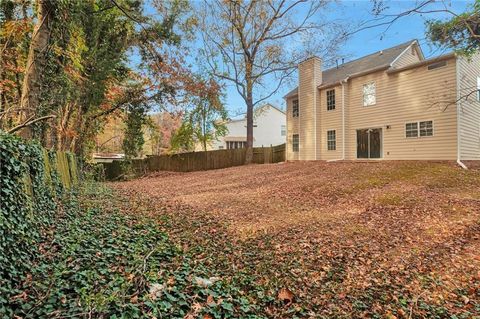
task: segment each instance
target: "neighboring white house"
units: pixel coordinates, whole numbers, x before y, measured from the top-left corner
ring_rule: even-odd
[[[253,146],[258,147],[283,144],[286,142],[286,116],[285,112],[269,104],[265,104],[254,111],[254,127],[253,131],[254,139]],[[239,118],[229,120],[226,125],[229,132],[223,137],[219,137],[217,141],[212,142],[209,148],[210,150],[242,148],[246,146],[246,135],[247,127],[246,116],[244,115]]]

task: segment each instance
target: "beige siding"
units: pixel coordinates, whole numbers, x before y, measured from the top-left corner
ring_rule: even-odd
[[[360,77],[351,78],[345,85],[345,160],[357,160],[357,129],[381,128],[382,133],[382,142],[381,158],[389,160],[454,160],[457,156],[457,126],[456,107],[451,105],[456,98],[457,90],[456,75],[457,71],[455,58],[451,57],[445,67],[429,70],[427,64],[398,72],[380,71]],[[310,160],[317,159],[326,160],[341,159],[343,139],[342,120],[342,86],[338,85],[325,89],[316,89],[321,78],[319,60],[311,59],[299,65],[299,118],[292,118],[292,98],[287,98],[287,160]],[[478,159],[480,146],[480,108],[473,108],[476,103],[464,105],[463,111],[466,115],[462,121],[463,133],[461,141],[465,141],[462,151],[466,159]],[[406,122],[433,121],[434,135],[429,137],[406,138],[405,133]],[[376,105],[363,107],[363,85],[374,81],[376,85]],[[476,69],[466,65],[462,69],[470,68],[462,85],[468,85],[467,82],[476,81],[476,73],[480,74],[480,63],[476,60]],[[336,104],[335,110],[327,111],[326,91],[335,88]],[[327,130],[336,130],[336,151],[328,151],[327,145]],[[419,57],[407,56],[413,52],[410,48],[394,63],[409,64],[418,61]],[[300,134],[299,153],[292,152],[292,134]]]
[[[292,152],[292,134],[299,134],[299,117],[292,117],[292,102],[294,99],[298,99],[298,97],[287,98],[286,101],[287,106],[286,110],[287,128],[286,151],[286,160],[299,160],[300,158],[298,152]]]
[[[349,133],[350,131],[351,119],[350,121],[349,113],[350,101],[351,99],[349,95],[351,84],[348,82],[344,84],[344,93],[345,103],[344,101],[345,109],[345,159],[349,158],[348,157],[348,149],[352,147],[356,149],[356,144],[353,144],[352,140]]]
[[[465,58],[459,58],[459,88],[458,97],[460,98],[469,95],[466,99],[464,97],[459,104],[460,120],[460,135],[461,143],[460,158],[463,160],[480,160],[480,103],[477,99],[477,94],[473,93],[477,87],[477,77],[480,77],[480,54],[476,54],[470,62]]]
[[[317,86],[321,83],[321,61],[317,58],[310,58],[299,65],[299,85],[298,89],[299,109],[299,132],[298,130],[300,141],[299,158],[305,160],[313,160],[317,159],[317,139],[315,133],[317,129],[316,124],[316,114],[315,109],[317,96],[316,91]]]
[[[318,114],[317,119],[317,146],[320,151],[319,154],[319,159],[325,160],[342,159],[342,141],[343,137],[342,126],[342,87],[339,85],[326,89],[318,90],[317,109]],[[327,149],[327,130],[336,130],[336,150],[334,151]],[[327,111],[327,101],[326,92],[335,89],[335,97],[336,105],[334,110]]]
[[[406,66],[420,61],[419,53],[418,53],[416,44],[414,44],[406,50],[393,64],[394,69],[395,68],[401,68]]]
[[[392,160],[415,159],[456,159],[456,111],[454,107],[445,108],[448,101],[455,97],[456,88],[455,79],[456,70],[454,59],[450,59],[446,67],[428,71],[426,66],[421,66],[413,69],[391,74],[384,72],[378,72],[350,80],[348,92],[349,100],[347,111],[348,124],[347,149],[347,159],[356,159],[356,130],[366,128],[382,128],[383,142],[383,158]],[[405,138],[405,126],[407,122],[434,120],[434,137]],[[376,105],[363,107],[363,83],[376,82]]]

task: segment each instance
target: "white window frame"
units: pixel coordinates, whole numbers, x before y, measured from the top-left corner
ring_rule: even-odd
[[[335,88],[327,90],[326,89],[326,94],[325,92],[326,98],[326,102],[327,110],[328,112],[333,111],[336,109],[336,92]],[[329,109],[329,92],[333,92],[333,101],[332,108]]]
[[[359,130],[372,130],[376,129],[380,130],[381,141],[380,154],[381,155],[380,158],[367,158],[370,160],[379,160],[384,158],[384,129],[383,125],[377,124],[379,125],[375,125],[368,127],[361,127],[355,128],[356,135]],[[358,144],[359,143],[355,142],[356,147],[355,149],[356,155],[358,151]],[[357,156],[355,157],[358,159],[359,159]]]
[[[335,129],[330,129],[326,131],[327,143],[327,151],[335,151],[337,150],[337,146],[336,139],[337,141],[336,131]],[[332,140],[330,139],[329,132],[334,132],[334,139]],[[334,148],[332,149],[330,149],[329,144],[329,142],[333,142],[334,144]]]
[[[477,96],[477,101],[480,102],[480,76],[478,76],[477,79],[477,91],[476,98]]]
[[[363,100],[362,102],[364,107],[372,106],[377,104],[376,93],[376,83],[375,81],[371,81],[373,82],[364,83],[362,87],[362,94]],[[365,100],[365,96],[367,95],[373,95],[374,99],[374,102],[370,104],[366,104]],[[366,94],[365,91],[366,86],[371,85],[373,84],[374,92],[370,94]]]
[[[429,138],[433,137],[435,134],[435,121],[430,119],[430,120],[413,121],[405,122],[404,125],[404,137],[407,139]],[[432,122],[432,135],[422,136],[420,134],[420,123],[424,123],[425,122]],[[407,124],[413,124],[416,123],[417,127],[417,135],[415,136],[407,136]]]
[[[298,98],[292,100],[292,117],[299,117],[299,102]],[[294,106],[294,102],[296,101],[297,108],[297,112],[295,112]]]
[[[434,135],[434,121],[432,120],[423,120],[418,122],[418,133],[420,138],[424,138],[433,137]],[[432,128],[431,126],[432,133],[431,135],[427,135],[423,136],[421,134],[421,123],[425,123],[427,122],[431,122],[432,124]]]
[[[411,122],[406,122],[404,126],[404,130],[405,138],[409,139],[414,138],[418,138],[419,136],[419,123],[417,121],[413,121]],[[407,125],[409,125],[410,124],[416,124],[416,135],[414,136],[408,136],[407,133]],[[408,131],[412,131],[414,130],[410,130]]]
[[[297,153],[299,152],[300,140],[299,134],[292,134],[292,152]],[[298,138],[297,142],[296,145],[297,143],[297,147],[295,150],[294,136],[297,136]]]

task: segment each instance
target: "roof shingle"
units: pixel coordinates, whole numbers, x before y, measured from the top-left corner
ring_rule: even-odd
[[[402,44],[380,51],[371,54],[343,64],[323,71],[322,74],[322,82],[321,86],[326,86],[337,83],[351,75],[375,70],[376,69],[384,67],[389,67],[401,53],[407,49],[415,40],[411,40]],[[298,90],[298,87],[288,93],[285,97],[290,97],[296,95]]]

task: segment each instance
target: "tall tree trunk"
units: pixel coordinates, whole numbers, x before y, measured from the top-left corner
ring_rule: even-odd
[[[25,72],[22,87],[21,103],[20,107],[25,109],[20,118],[23,122],[29,118],[34,116],[39,104],[40,75],[45,64],[45,59],[42,54],[49,42],[53,13],[53,5],[52,0],[37,0],[37,21],[33,31],[28,54]],[[25,138],[32,138],[32,132],[31,127],[25,127],[23,130],[21,135]]]
[[[246,102],[247,106],[247,144],[245,164],[251,164],[253,160],[253,125],[254,127],[253,118],[253,88],[252,81],[247,74],[247,81],[246,92],[247,98]],[[247,68],[247,72],[248,70],[250,68]]]
[[[207,122],[206,116],[206,112],[205,110],[207,106],[206,105],[203,107],[202,114],[202,128],[203,148],[206,153],[207,149],[207,141],[206,137],[207,131],[206,124],[207,126],[206,120]]]
[[[4,92],[0,87],[0,113],[7,109],[6,103],[4,103]],[[5,76],[3,70],[3,69],[0,65],[0,81],[4,82],[3,81],[5,80]],[[3,121],[1,116],[0,119],[0,129],[3,128]],[[1,56],[0,54],[0,58],[4,58]]]

